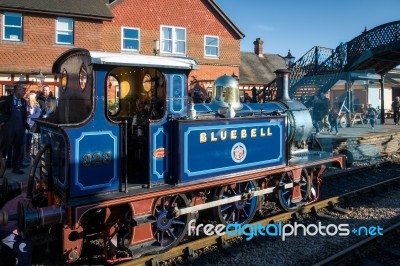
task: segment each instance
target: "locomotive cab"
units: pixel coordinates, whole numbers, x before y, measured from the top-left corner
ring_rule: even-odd
[[[149,186],[149,179],[148,167],[149,163],[149,135],[152,130],[149,124],[158,123],[163,123],[166,118],[166,96],[165,79],[162,73],[156,69],[151,68],[147,69],[128,67],[115,67],[107,75],[107,89],[106,93],[107,105],[107,118],[113,123],[122,125],[123,129],[123,139],[127,140],[123,145],[122,151],[126,152],[125,161],[122,165],[126,164],[126,169],[127,183],[131,186]]]
[[[113,54],[98,52],[92,52],[82,49],[73,49],[60,56],[53,66],[53,72],[58,74],[60,81],[60,92],[56,111],[51,118],[37,120],[41,130],[41,143],[51,148],[51,153],[46,155],[48,163],[41,167],[48,167],[43,172],[53,173],[50,182],[65,199],[105,192],[124,191],[174,183],[170,176],[171,162],[172,158],[168,152],[172,144],[168,136],[171,118],[187,116],[187,96],[186,91],[188,71],[198,66],[191,58],[174,58],[131,55],[121,55],[117,57]]]

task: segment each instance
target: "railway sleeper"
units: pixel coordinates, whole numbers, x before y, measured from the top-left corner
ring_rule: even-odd
[[[160,265],[160,261],[158,259],[154,258],[153,257],[150,261],[150,265],[153,266],[159,266]]]
[[[192,262],[198,258],[198,254],[193,249],[189,247],[188,247],[186,248],[185,248],[183,252],[184,252],[184,256],[188,261]]]
[[[223,249],[230,248],[231,246],[227,241],[225,238],[221,237],[217,239],[217,241],[218,247]]]
[[[335,205],[334,203],[330,202],[329,201],[329,205],[331,209],[337,212],[347,215],[351,214],[352,212],[351,210],[345,209]]]
[[[222,237],[217,240],[218,245],[221,249],[224,252],[228,255],[234,258],[241,256],[241,252],[239,248],[235,247],[232,246],[226,239]]]
[[[329,220],[333,219],[333,217],[329,215],[325,214],[324,214],[320,212],[314,207],[312,207],[311,212],[315,217],[320,218],[326,219]]]

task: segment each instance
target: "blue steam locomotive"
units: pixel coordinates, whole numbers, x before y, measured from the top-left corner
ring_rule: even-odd
[[[215,80],[212,103],[193,104],[188,97],[188,74],[198,67],[197,62],[189,58],[134,55],[88,51],[84,49],[72,49],[61,55],[53,64],[53,72],[58,75],[60,92],[56,111],[46,119],[37,119],[42,145],[37,154],[29,177],[27,193],[31,208],[20,202],[18,209],[18,228],[28,237],[52,232],[62,244],[61,251],[66,262],[75,262],[81,255],[82,247],[86,236],[97,234],[103,239],[105,260],[111,263],[140,256],[144,254],[161,252],[178,244],[187,233],[188,222],[206,210],[212,213],[217,224],[248,223],[267,200],[276,200],[284,210],[293,211],[318,199],[321,175],[328,166],[342,167],[345,163],[343,156],[308,149],[308,140],[311,134],[312,124],[309,111],[304,105],[288,98],[288,71],[276,71],[278,86],[277,97],[273,102],[241,104],[237,80],[230,76],[224,75]]]

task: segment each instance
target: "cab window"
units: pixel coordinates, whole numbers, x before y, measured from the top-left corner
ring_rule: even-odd
[[[124,120],[137,115],[142,119],[159,120],[164,116],[165,110],[165,93],[164,78],[161,72],[155,69],[136,68],[126,67],[118,67],[109,72],[106,82],[107,82],[107,93],[107,111],[108,115],[111,120]]]

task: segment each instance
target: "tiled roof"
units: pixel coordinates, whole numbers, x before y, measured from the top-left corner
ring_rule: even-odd
[[[275,79],[276,75],[273,73],[278,69],[286,69],[285,61],[282,56],[275,54],[265,54],[261,57],[253,52],[241,52],[241,62],[239,70],[240,72],[240,84],[258,84],[262,85],[266,84]]]
[[[65,15],[73,17],[85,17],[93,19],[108,20],[112,19],[113,15],[107,5],[108,1],[104,0],[0,0],[0,10],[18,11],[23,12],[42,13],[58,15]]]
[[[211,6],[222,18],[237,35],[240,39],[243,39],[245,36],[240,30],[230,19],[227,15],[219,6],[214,0],[208,0],[205,2],[208,2]],[[108,1],[110,4],[111,9],[125,0],[108,0]]]
[[[243,39],[245,36],[240,30],[230,19],[220,7],[216,4],[214,0],[208,0],[208,1],[210,4],[219,14],[232,29],[239,37],[239,38]]]

